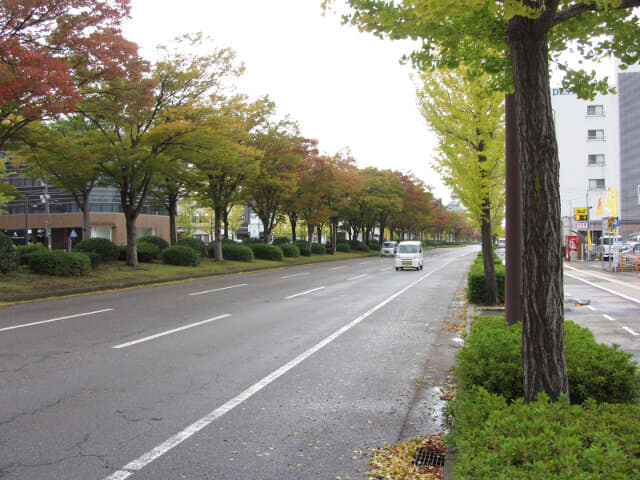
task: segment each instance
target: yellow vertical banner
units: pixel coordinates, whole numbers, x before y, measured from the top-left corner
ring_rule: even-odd
[[[598,202],[596,213],[598,215],[602,216],[603,212],[602,201],[602,196],[600,195]]]
[[[589,229],[587,233],[588,241],[588,252],[591,252],[592,250],[592,239],[591,234]]]

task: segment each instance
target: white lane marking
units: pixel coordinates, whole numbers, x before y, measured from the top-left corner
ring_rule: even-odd
[[[199,292],[189,293],[190,296],[195,296],[210,293],[222,291],[235,288],[246,286],[248,286],[248,284],[244,283],[246,284],[231,285],[233,286],[224,287],[205,291]]]
[[[366,277],[369,274],[364,274],[349,278],[348,277],[347,281],[350,281]]]
[[[330,270],[335,270],[343,268],[345,268],[345,266],[337,266],[339,267],[334,267],[328,269]]]
[[[367,263],[368,262],[360,262],[360,265],[363,265]]]
[[[617,321],[614,318],[606,314],[602,314],[604,318],[605,318],[610,321]]]
[[[229,317],[232,314],[225,314],[215,317],[202,321],[187,325],[173,329],[156,334],[133,341],[111,347],[115,349],[119,349],[128,347],[164,336],[168,335],[192,328],[209,323],[213,322],[217,320]]]
[[[634,336],[639,336],[640,334],[640,333],[638,333],[629,328],[630,327],[623,326],[622,328],[629,333]]]
[[[609,293],[613,294],[630,301],[640,304],[640,300],[636,299],[620,293],[601,286],[573,275],[569,274],[565,272],[564,275],[574,279],[585,283],[596,288],[603,290]]]
[[[279,278],[283,279],[293,278],[297,277],[310,275],[310,272],[304,272],[306,273],[301,273],[297,274],[282,276]]]
[[[386,268],[379,270],[382,271],[388,271],[394,269],[391,267],[387,268]]]
[[[593,311],[597,311],[598,310],[594,307],[590,305],[587,305],[587,308]]]
[[[2,328],[1,327],[0,332],[6,331],[33,326],[55,322],[84,316],[93,315],[110,311],[113,311],[113,308],[109,308],[100,310],[61,317],[40,321],[23,324]]]
[[[315,292],[316,291],[326,288],[327,287],[323,286],[317,288],[306,291],[292,295],[285,297],[285,299],[291,299],[300,296]]]
[[[360,323],[365,319],[384,306],[411,288],[448,264],[426,274],[392,295],[385,300],[335,332],[297,357],[265,377],[230,400],[149,451],[124,466],[109,476],[103,480],[124,480],[166,453],[245,401],[327,345]]]

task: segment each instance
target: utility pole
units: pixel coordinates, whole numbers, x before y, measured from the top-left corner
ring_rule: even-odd
[[[522,195],[520,169],[519,143],[514,94],[505,94],[505,101],[505,219],[506,223],[505,234],[506,243],[505,247],[505,321],[511,325],[523,320],[523,292],[522,255],[523,247],[522,218],[523,214],[522,207]]]

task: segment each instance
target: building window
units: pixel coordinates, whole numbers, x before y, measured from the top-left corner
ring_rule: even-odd
[[[590,116],[604,116],[604,110],[603,105],[588,105],[587,108],[587,115]]]
[[[602,179],[589,179],[589,189],[599,189],[604,190],[605,186],[605,179],[601,178]]]
[[[588,140],[604,140],[605,138],[604,133],[604,129],[590,129],[587,136]]]
[[[603,154],[589,154],[588,157],[588,164],[589,166],[600,165],[604,165],[605,161],[605,155]]]

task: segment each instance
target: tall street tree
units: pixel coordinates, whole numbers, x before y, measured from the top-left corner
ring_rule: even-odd
[[[183,141],[202,126],[206,110],[202,105],[212,95],[219,94],[226,86],[226,82],[240,74],[244,67],[236,62],[234,52],[227,48],[223,49],[210,46],[210,53],[204,54],[198,52],[209,44],[200,35],[182,37],[173,49],[163,48],[163,58],[155,63],[150,80],[145,76],[143,68],[128,68],[126,77],[118,77],[102,84],[98,88],[85,91],[82,101],[78,103],[78,112],[95,124],[102,133],[110,151],[101,159],[100,168],[103,175],[119,192],[121,207],[125,215],[127,232],[127,265],[137,266],[136,231],[136,222],[151,189],[154,174],[158,172],[168,157],[163,154]]]
[[[297,124],[287,119],[274,124],[268,124],[262,129],[255,133],[252,144],[262,152],[260,164],[260,174],[249,179],[245,193],[251,201],[252,208],[260,219],[264,227],[264,241],[268,244],[273,229],[284,212],[287,195],[296,188],[300,173],[304,154],[305,139],[301,137]]]
[[[52,184],[71,195],[77,207],[82,213],[82,239],[90,238],[91,228],[89,210],[89,199],[91,192],[98,182],[100,174],[99,161],[104,153],[102,135],[93,124],[78,116],[74,116],[51,123],[36,122],[28,126],[19,133],[20,142],[15,144],[21,147],[17,153],[28,166],[27,171],[30,175]]]
[[[347,0],[353,9],[348,16],[353,24],[382,36],[419,39],[421,47],[410,55],[414,65],[423,71],[466,64],[470,72],[485,72],[491,76],[492,86],[504,92],[513,92],[519,133],[521,176],[523,200],[523,362],[525,399],[533,402],[542,391],[555,401],[563,394],[569,394],[564,342],[564,326],[558,150],[551,104],[549,70],[551,61],[555,61],[564,75],[562,86],[584,98],[591,97],[596,91],[609,92],[606,80],[596,80],[595,73],[572,67],[565,58],[581,56],[589,60],[598,61],[611,54],[626,64],[636,64],[640,58],[640,20],[634,8],[640,5],[640,0],[516,0],[512,1],[438,0],[405,0],[394,2],[378,0]],[[561,57],[569,49],[573,55]]]
[[[455,70],[444,69],[420,75],[420,84],[418,88],[418,103],[422,114],[439,139],[436,167],[444,182],[459,197],[471,216],[481,227],[485,286],[485,302],[490,306],[499,302],[494,262],[492,225],[503,220],[504,176],[504,130],[503,105],[504,95],[487,87],[487,74],[478,74],[472,79],[462,66]]]

